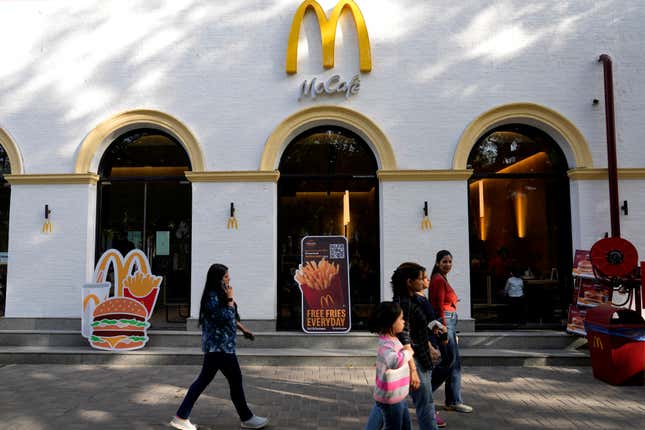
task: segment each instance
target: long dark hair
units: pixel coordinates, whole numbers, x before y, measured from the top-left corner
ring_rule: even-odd
[[[223,278],[228,271],[228,267],[222,264],[215,263],[211,265],[208,271],[206,280],[200,304],[199,319],[199,326],[202,326],[205,316],[207,302],[211,293],[212,292],[216,292],[221,303],[226,303],[226,294],[222,287]]]
[[[414,262],[405,262],[400,264],[394,272],[391,278],[391,283],[393,294],[394,296],[403,297],[409,296],[407,285],[407,280],[414,280],[419,278],[422,273],[426,271],[426,268]]]
[[[431,279],[436,273],[441,273],[437,264],[446,256],[450,256],[452,259],[452,255],[449,251],[445,250],[441,250],[436,254],[436,258],[431,275]]]

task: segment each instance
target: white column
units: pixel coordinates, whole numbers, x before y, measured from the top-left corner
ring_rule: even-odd
[[[7,297],[5,315],[9,317],[81,317],[81,286],[91,278],[94,262],[96,202],[96,184],[11,184],[11,193],[8,262]],[[50,206],[53,231],[49,233],[42,233],[45,203]]]
[[[200,302],[208,269],[212,263],[220,263],[228,266],[241,316],[245,319],[264,320],[276,320],[277,309],[277,187],[275,182],[193,182],[192,219],[191,318],[198,318]],[[239,225],[238,229],[227,229],[231,201],[235,206],[235,215]]]

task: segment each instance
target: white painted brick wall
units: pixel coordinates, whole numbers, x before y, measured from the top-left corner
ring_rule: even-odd
[[[609,203],[609,189],[608,182],[604,180],[578,180],[571,182],[573,245],[573,249],[590,249],[593,244],[607,233],[611,234]],[[621,210],[619,216],[621,231],[621,236],[634,244],[638,250],[641,260],[645,260],[645,241],[643,217],[645,213],[645,180],[620,180],[619,185],[619,203],[622,207],[624,200],[628,200],[628,216]]]
[[[212,263],[221,263],[229,267],[231,280],[242,317],[246,319],[275,319],[277,308],[277,265],[276,226],[277,200],[275,183],[255,182],[251,183],[193,183],[191,302],[191,317],[198,318],[199,306],[208,269]],[[239,226],[239,230],[227,229],[226,225],[229,215],[231,202],[235,204],[235,213]]]
[[[5,315],[9,317],[81,317],[81,286],[92,277],[94,258],[94,231],[95,185],[75,185],[13,185],[11,191],[9,256],[8,269],[7,296]],[[48,234],[42,233],[45,203],[49,205],[54,232]]]
[[[126,109],[155,108],[180,118],[193,130],[204,150],[209,170],[256,170],[266,137],[286,116],[305,107],[323,103],[340,104],[362,112],[382,128],[391,141],[401,168],[449,168],[457,141],[466,126],[481,113],[501,104],[523,101],[537,103],[559,111],[580,129],[590,144],[596,166],[606,165],[602,67],[596,60],[604,52],[613,56],[619,155],[621,167],[645,166],[645,153],[638,144],[644,134],[645,64],[642,60],[640,30],[645,17],[645,4],[639,2],[615,3],[504,0],[447,2],[388,0],[359,0],[371,38],[374,69],[362,77],[361,94],[346,100],[341,97],[297,102],[297,88],[303,79],[337,73],[348,78],[357,71],[356,35],[346,16],[342,18],[337,41],[335,69],[322,70],[318,31],[313,15],[309,14],[303,27],[299,71],[294,77],[284,73],[285,52],[292,16],[300,1],[221,0],[217,2],[123,2],[117,7],[103,1],[0,1],[0,39],[13,41],[3,47],[3,58],[12,59],[0,68],[0,123],[16,140],[23,152],[27,172],[71,172],[79,144],[98,123]],[[328,10],[337,0],[320,0]],[[594,97],[602,101],[598,106],[590,104]]]
[[[460,300],[458,307],[459,317],[465,319],[470,318],[470,299],[467,189],[465,181],[435,181],[431,182],[381,182],[382,228],[382,299],[391,299],[392,293],[389,281],[395,268],[404,261],[413,261],[425,266],[430,273],[434,264],[436,253],[445,248],[453,254],[453,268],[448,277]],[[421,222],[425,200],[429,206],[429,217],[432,223],[432,230],[421,231]]]
[[[312,14],[307,15],[301,34],[299,72],[292,77],[284,73],[285,50],[292,17],[301,0],[249,0],[133,2],[13,0],[0,2],[0,40],[11,40],[1,49],[0,86],[0,126],[14,138],[23,156],[25,173],[72,173],[81,142],[96,125],[124,110],[147,108],[161,110],[183,121],[194,133],[206,157],[206,170],[257,170],[266,138],[287,116],[306,107],[323,104],[340,104],[365,114],[387,134],[401,169],[450,169],[457,142],[467,125],[483,112],[505,103],[533,102],[558,111],[579,128],[590,145],[595,167],[606,167],[602,66],[596,60],[602,52],[613,56],[619,167],[645,167],[645,154],[640,143],[645,132],[645,65],[642,54],[642,24],[645,19],[645,2],[562,2],[555,0],[465,0],[457,3],[403,0],[357,0],[365,16],[372,45],[373,72],[361,75],[361,93],[354,97],[297,101],[297,88],[304,79],[335,74],[348,78],[357,71],[356,35],[347,15],[341,19],[336,48],[336,68],[326,71],[322,69],[318,27]],[[12,187],[8,315],[78,316],[76,285],[85,280],[93,251],[95,192],[83,186]],[[207,267],[214,258],[228,258],[242,298],[261,298],[243,311],[245,317],[275,317],[275,184],[195,184],[193,223],[196,244],[193,249],[193,316]],[[382,190],[383,274],[388,276],[398,261],[414,258],[429,266],[435,251],[444,247],[455,251],[455,271],[450,279],[464,301],[468,299],[466,192],[464,183],[385,183]],[[606,182],[572,183],[574,246],[588,247],[609,227]],[[622,216],[624,233],[645,256],[642,181],[621,182],[621,199],[630,199],[630,216]],[[213,226],[213,215],[227,209],[227,201],[242,198],[242,189],[255,199],[240,200],[240,232],[227,232],[223,222]],[[424,200],[429,200],[434,231],[419,235],[413,218]],[[49,200],[54,210],[55,234],[45,237],[38,234],[44,200]],[[246,212],[244,205],[261,206],[265,212]],[[253,263],[245,275],[241,265],[249,257]],[[319,0],[327,11],[337,0]],[[462,313],[471,306],[465,301],[460,306]],[[52,287],[37,297],[46,284]]]

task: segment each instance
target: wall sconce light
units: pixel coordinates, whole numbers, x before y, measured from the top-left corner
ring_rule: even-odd
[[[234,204],[232,201],[230,204],[230,217],[228,218],[227,225],[227,229],[238,229],[238,222],[235,217],[235,209]]]
[[[53,227],[49,217],[52,211],[49,208],[47,204],[45,205],[44,214],[44,223],[42,227],[42,232],[45,233],[50,233],[53,231]]]
[[[428,215],[429,212],[428,205],[427,201],[425,201],[423,210],[424,216],[421,222],[421,229],[424,230],[428,230],[432,228],[432,225]]]
[[[527,214],[527,195],[522,192],[516,192],[515,197],[515,212],[516,218],[517,234],[519,238],[525,238],[526,234]]]
[[[484,188],[484,187],[484,179],[478,181],[478,187],[479,209],[479,216],[480,236],[480,240],[485,241],[487,237],[487,232],[485,214]]]
[[[346,190],[343,196],[343,217],[344,233],[346,238],[348,234],[348,227],[350,223],[350,207],[349,192],[350,191]]]
[[[624,200],[624,202],[622,206],[621,205],[621,210],[623,210],[625,216],[626,215],[627,217],[628,213],[628,201],[626,200]]]

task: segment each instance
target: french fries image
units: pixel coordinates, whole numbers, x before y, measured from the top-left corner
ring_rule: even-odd
[[[128,289],[135,297],[145,297],[155,288],[159,286],[162,280],[162,277],[149,274],[145,274],[141,272],[137,272],[133,275],[129,275],[122,281],[123,287]]]
[[[305,265],[301,265],[294,276],[297,282],[302,285],[306,285],[315,290],[325,290],[329,288],[333,279],[339,273],[339,266],[335,263],[330,263],[324,258],[317,263],[316,261],[308,261]]]
[[[305,299],[311,308],[331,308],[343,302],[342,293],[338,288],[332,288],[338,276],[340,268],[337,263],[331,263],[324,258],[319,261],[310,261],[303,265],[301,264],[293,278],[299,283]]]

